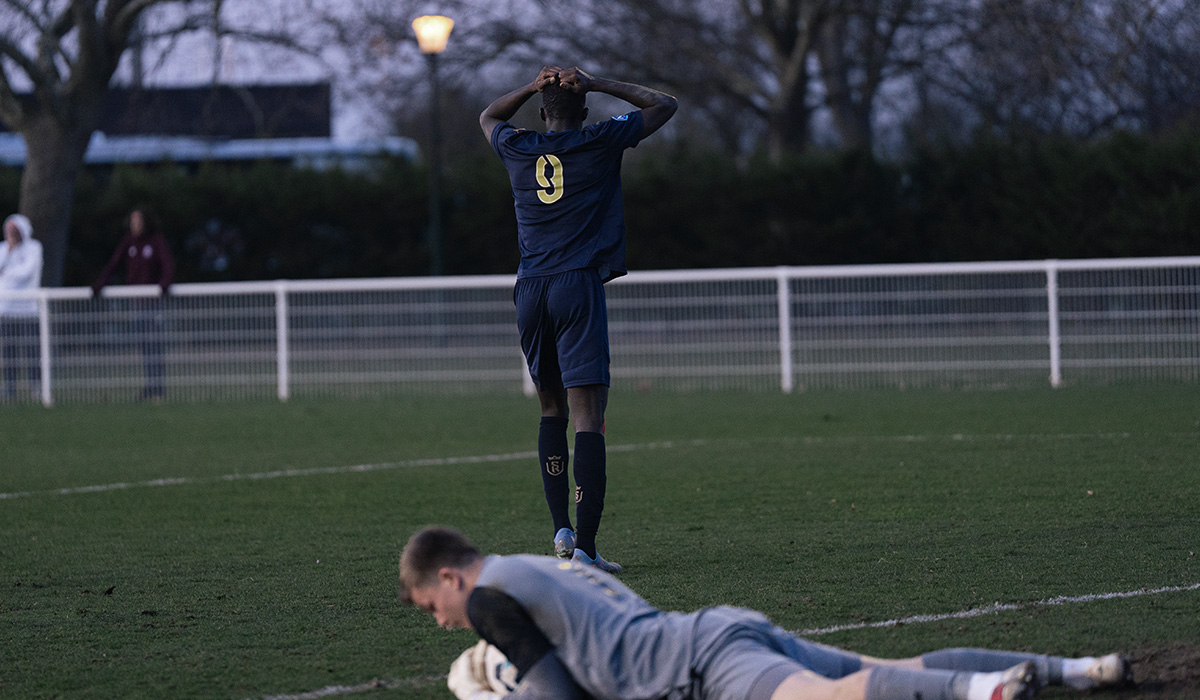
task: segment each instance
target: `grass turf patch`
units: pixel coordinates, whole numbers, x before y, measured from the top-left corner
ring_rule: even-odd
[[[537,403],[523,397],[494,397],[244,404],[23,408],[4,412],[0,493],[19,496],[0,499],[0,628],[7,661],[0,669],[0,697],[252,698],[385,681],[361,697],[450,698],[439,678],[472,635],[440,631],[426,615],[398,605],[395,561],[406,537],[423,524],[458,526],[488,552],[549,552],[551,531],[533,458],[503,457],[534,450]],[[992,392],[614,395],[608,419],[609,487],[600,551],[628,568],[622,578],[654,604],[673,610],[732,603],[762,610],[787,629],[806,629],[1074,595],[1200,583],[1200,525],[1196,518],[1200,406],[1192,386]],[[988,646],[1074,654],[1126,649],[1152,659],[1164,649],[1200,647],[1200,594],[1194,591],[1051,607],[1036,606],[974,619],[837,632],[820,640],[872,654],[898,656],[945,646]],[[58,495],[56,489],[123,484],[131,487]],[[1146,697],[1168,697],[1188,681],[1169,681]]]

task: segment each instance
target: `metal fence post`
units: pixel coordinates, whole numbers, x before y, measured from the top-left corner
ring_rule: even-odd
[[[275,284],[276,330],[277,356],[277,385],[278,397],[281,402],[286,402],[290,397],[289,354],[289,331],[287,286],[285,281],[281,280]]]
[[[1050,379],[1051,386],[1057,388],[1062,384],[1061,360],[1061,344],[1059,310],[1058,274],[1058,261],[1054,259],[1046,260],[1048,326],[1049,335]]]
[[[38,297],[39,337],[40,352],[39,357],[41,373],[40,398],[44,407],[51,407],[53,403],[51,382],[52,378],[52,373],[49,314],[49,307],[47,295],[43,291]]]
[[[777,298],[780,340],[780,356],[781,388],[784,393],[792,393],[794,386],[793,353],[790,302],[790,276],[786,267],[777,267]]]

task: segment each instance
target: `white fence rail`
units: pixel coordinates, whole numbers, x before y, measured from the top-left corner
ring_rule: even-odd
[[[614,384],[637,390],[684,391],[698,389],[783,390],[924,386],[983,386],[1200,380],[1200,257],[1138,259],[727,269],[633,273],[607,285]],[[5,317],[5,388],[17,400],[43,402],[117,402],[156,397],[159,384],[168,400],[215,400],[330,395],[531,390],[516,338],[511,275],[496,276],[179,284],[163,299],[155,287],[110,287],[96,300],[85,287],[0,293],[0,298],[36,298],[39,316],[27,318],[18,333]]]

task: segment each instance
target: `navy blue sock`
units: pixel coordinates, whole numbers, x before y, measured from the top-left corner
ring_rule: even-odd
[[[569,500],[570,489],[568,469],[569,459],[567,432],[569,419],[558,417],[542,417],[539,429],[538,446],[540,469],[545,496],[553,521],[555,533],[562,528],[571,528],[569,509]]]
[[[584,551],[589,557],[596,558],[596,549],[595,540],[603,511],[606,486],[606,459],[605,438],[603,434],[591,432],[577,432],[575,436],[574,472],[576,487],[576,547]]]

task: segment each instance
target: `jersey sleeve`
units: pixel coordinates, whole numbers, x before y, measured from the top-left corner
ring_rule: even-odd
[[[487,587],[478,587],[469,595],[467,611],[472,626],[481,637],[499,649],[517,667],[519,674],[524,674],[547,653],[553,651],[553,647],[544,633],[537,627],[529,613],[513,598],[502,591]]]
[[[501,144],[505,134],[515,132],[516,128],[509,122],[501,122],[494,127],[490,139],[490,143],[494,151],[499,154],[503,155]]]
[[[640,143],[644,122],[644,118],[640,109],[623,115],[616,116],[600,124],[611,144],[617,151],[635,147]]]
[[[483,586],[474,589],[468,599],[467,613],[472,626],[481,637],[501,651],[518,669],[518,688],[511,697],[537,699],[566,699],[583,697],[583,693],[554,653],[554,648],[546,636],[537,626],[528,612],[513,598],[503,591]]]
[[[573,680],[555,654],[549,652],[531,668],[512,693],[507,696],[508,700],[590,700],[590,696],[583,692]]]

